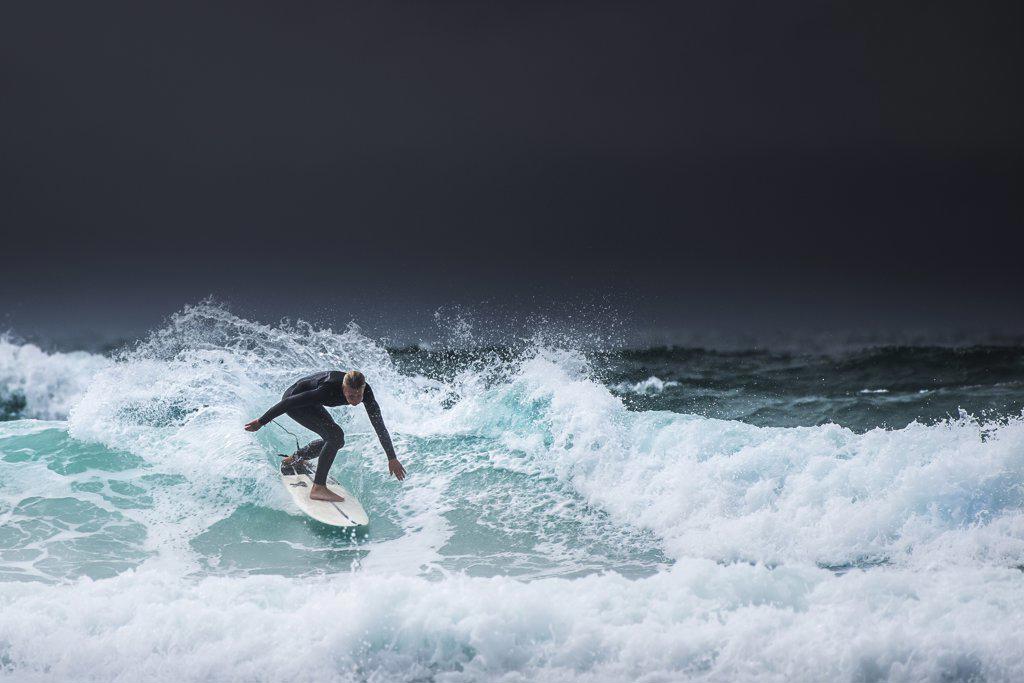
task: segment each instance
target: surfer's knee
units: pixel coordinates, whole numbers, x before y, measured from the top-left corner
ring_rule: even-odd
[[[340,449],[344,446],[345,440],[343,430],[338,425],[333,428],[329,429],[325,435],[325,444],[329,444],[331,447]]]

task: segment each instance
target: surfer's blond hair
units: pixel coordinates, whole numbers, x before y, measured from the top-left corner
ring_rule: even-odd
[[[356,370],[352,370],[345,373],[343,381],[344,385],[356,390],[362,390],[366,384],[366,380],[364,374],[361,372]]]

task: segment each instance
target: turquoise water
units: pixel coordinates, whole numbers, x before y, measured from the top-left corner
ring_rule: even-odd
[[[821,356],[690,354],[659,350],[609,357],[538,339],[511,350],[389,351],[353,327],[339,333],[303,325],[261,326],[212,305],[188,309],[119,356],[47,353],[29,345],[0,341],[0,382],[9,419],[0,424],[0,673],[17,680],[584,680],[1011,680],[1024,676],[1024,657],[1017,641],[1024,622],[1024,421],[1020,414],[1020,353],[1011,349],[965,352],[929,349],[914,357],[882,350],[829,361]],[[279,483],[275,454],[295,449],[293,437],[273,425],[251,435],[240,426],[262,412],[295,377],[324,368],[361,368],[372,382],[409,477],[403,484],[388,478],[383,455],[362,409],[332,409],[348,437],[332,471],[364,503],[372,524],[358,534],[324,527],[297,512]],[[922,390],[955,397],[955,415],[943,401],[924,403]],[[315,437],[283,417],[281,425],[307,440]],[[810,378],[829,377],[827,391]]]
[[[20,501],[3,509],[5,523],[2,530],[4,579],[52,582],[75,577],[106,578],[136,567],[157,550],[147,548],[147,523],[159,523],[159,498],[189,497],[194,484],[185,475],[156,473],[141,457],[70,438],[64,423],[25,420],[0,424],[0,450],[5,468],[4,491]],[[437,549],[437,568],[480,576],[577,576],[610,569],[632,576],[650,575],[669,563],[652,533],[620,524],[553,480],[536,480],[523,473],[488,468],[485,452],[495,444],[476,438],[457,446],[448,439],[411,439],[404,447],[419,453],[436,452],[442,457],[417,462],[417,478],[431,478],[437,500],[462,500],[462,505],[438,511],[450,539]],[[333,474],[349,484],[373,520],[372,528],[355,534],[322,525],[291,510],[284,496],[273,490],[272,461],[247,466],[262,469],[253,476],[270,480],[256,484],[239,479],[238,497],[269,498],[264,504],[242,502],[225,511],[202,532],[188,539],[188,550],[196,564],[194,574],[273,574],[294,577],[353,570],[377,546],[402,537],[403,526],[398,489],[385,480],[378,457],[367,463],[339,459]],[[64,496],[46,496],[43,492],[65,491]],[[22,496],[42,486],[38,495]],[[216,499],[203,502],[217,507]]]

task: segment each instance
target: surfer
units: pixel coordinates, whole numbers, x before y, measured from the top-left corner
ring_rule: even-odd
[[[345,500],[326,486],[327,476],[338,450],[344,446],[344,431],[332,418],[324,406],[334,407],[346,404],[354,406],[363,403],[372,425],[387,456],[389,473],[401,481],[406,477],[405,469],[397,459],[389,433],[383,421],[380,408],[364,375],[358,371],[326,371],[301,378],[285,391],[281,400],[259,418],[246,424],[244,428],[248,431],[255,432],[282,414],[286,414],[301,425],[317,433],[322,440],[318,456],[318,463],[310,495],[310,499],[339,502]],[[283,462],[288,464],[316,445],[314,441]]]

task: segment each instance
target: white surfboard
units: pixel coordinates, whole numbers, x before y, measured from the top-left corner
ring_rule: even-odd
[[[306,514],[316,520],[332,526],[343,527],[366,526],[369,522],[368,516],[363,507],[353,494],[332,478],[328,477],[327,488],[346,499],[342,502],[319,501],[310,499],[309,495],[315,472],[306,461],[291,465],[282,465],[280,469],[282,482],[296,504]]]

